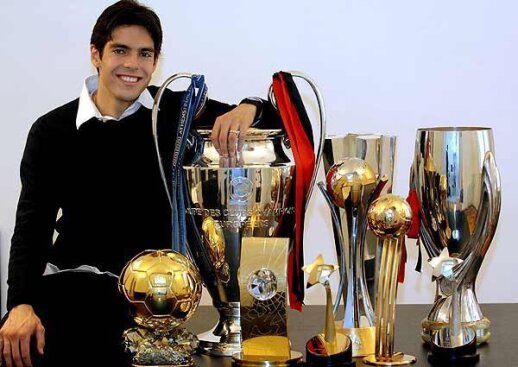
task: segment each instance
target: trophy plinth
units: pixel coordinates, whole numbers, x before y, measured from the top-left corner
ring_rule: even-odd
[[[402,253],[403,239],[411,223],[412,211],[408,203],[399,196],[388,194],[380,197],[371,204],[368,211],[368,224],[374,234],[383,240],[380,270],[377,287],[376,304],[376,337],[375,354],[364,358],[364,363],[372,365],[391,366],[407,365],[417,362],[414,356],[394,352],[395,312],[397,293],[397,276]]]
[[[430,342],[430,351],[428,355],[428,359],[431,364],[438,366],[448,366],[469,365],[477,362],[480,358],[477,352],[477,339],[475,331],[468,327],[463,327],[460,336],[461,344],[457,345],[450,333],[450,328],[444,328],[436,332]]]
[[[352,359],[352,353],[351,342],[348,336],[337,333],[336,336],[336,340],[332,343],[326,342],[324,334],[320,334],[310,339],[306,345],[306,366],[311,367],[353,367],[357,365]]]
[[[126,330],[123,335],[126,351],[132,355],[132,366],[136,367],[169,366],[183,367],[193,365],[192,355],[198,347],[198,340],[195,335],[178,326],[190,318],[198,306],[201,297],[202,285],[200,276],[196,268],[188,258],[172,250],[147,250],[133,258],[124,268],[119,279],[119,290],[129,302],[130,310],[137,327]]]

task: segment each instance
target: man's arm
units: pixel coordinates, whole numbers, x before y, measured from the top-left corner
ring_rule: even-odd
[[[238,106],[230,105],[213,100],[208,100],[203,113],[194,122],[195,128],[205,128],[212,129],[211,140],[222,157],[235,156],[236,150],[240,150],[246,138],[247,131],[251,126],[264,129],[283,128],[277,111],[270,102],[257,98],[246,98]]]
[[[30,351],[30,339],[35,336],[38,352],[42,355],[45,342],[43,325],[32,307],[39,293],[39,286],[52,242],[52,238],[57,210],[55,190],[55,171],[52,164],[52,151],[56,148],[42,128],[43,121],[38,120],[32,127],[29,133],[20,168],[22,187],[16,217],[16,224],[11,246],[9,265],[8,287],[8,298],[7,305],[9,312],[8,318],[0,330],[0,353],[7,366],[31,366]]]

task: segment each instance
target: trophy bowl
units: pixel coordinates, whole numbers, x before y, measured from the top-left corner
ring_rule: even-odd
[[[448,249],[448,256],[464,261],[470,256],[469,269],[464,269],[460,289],[462,326],[472,327],[476,330],[478,344],[489,339],[489,320],[482,314],[475,291],[475,281],[482,262],[495,233],[501,204],[500,178],[494,159],[494,143],[491,128],[475,127],[439,127],[418,129],[416,140],[414,161],[411,171],[411,190],[415,190],[418,198],[421,221],[419,236],[430,258],[441,259],[444,254],[444,249]],[[447,326],[451,315],[453,287],[446,277],[438,277],[435,302],[428,316],[423,322],[423,340],[429,341],[433,333]],[[443,261],[434,261],[440,266]]]

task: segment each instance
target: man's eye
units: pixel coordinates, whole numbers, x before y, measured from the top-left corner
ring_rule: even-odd
[[[119,55],[121,55],[125,53],[125,50],[124,49],[120,49],[116,48],[117,49],[113,49],[113,53]]]
[[[142,57],[149,58],[153,57],[153,52],[149,51],[142,51],[141,54]]]

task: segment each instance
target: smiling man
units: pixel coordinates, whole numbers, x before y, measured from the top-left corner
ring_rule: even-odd
[[[11,248],[9,268],[8,313],[0,330],[0,348],[3,366],[31,366],[35,361],[30,344],[41,356],[36,360],[49,366],[124,365],[120,335],[128,322],[123,303],[117,292],[115,274],[119,274],[125,263],[144,249],[169,247],[171,243],[171,212],[160,176],[151,130],[151,107],[158,88],[148,86],[161,52],[162,32],[159,18],[152,10],[134,1],[126,0],[117,2],[103,11],[93,29],[90,49],[92,62],[98,73],[86,79],[80,97],[40,117],[31,127],[21,165],[22,187]],[[213,127],[212,139],[222,155],[235,154],[238,135],[242,138],[259,113],[268,114],[270,107],[248,101],[236,107],[210,100],[194,125]],[[162,100],[159,118],[160,148],[166,170],[172,170],[167,163],[172,161],[173,145],[180,108],[181,94],[168,91]]]

